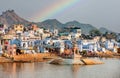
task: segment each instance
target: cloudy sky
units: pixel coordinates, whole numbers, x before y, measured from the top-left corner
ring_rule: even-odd
[[[66,22],[75,20],[80,22],[83,23],[91,24],[96,27],[104,27],[117,32],[120,32],[120,0],[0,0],[0,14],[2,14],[2,12],[8,10],[8,9],[12,9],[20,16],[30,21],[39,22],[43,21],[47,19],[57,19],[61,22],[64,23]]]

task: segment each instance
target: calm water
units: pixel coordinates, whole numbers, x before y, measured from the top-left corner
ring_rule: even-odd
[[[105,63],[106,64],[98,65],[90,65],[86,66],[74,65],[53,65],[46,63],[8,63],[0,64],[0,78],[120,78],[120,59],[99,59]]]

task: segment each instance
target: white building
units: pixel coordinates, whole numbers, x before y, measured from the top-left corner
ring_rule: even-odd
[[[107,40],[105,43],[105,48],[111,50],[115,49],[114,48],[114,42],[110,40]]]
[[[56,36],[58,35],[58,29],[54,29],[53,33],[55,37]]]
[[[99,44],[99,43],[93,40],[81,40],[81,43],[79,44],[78,45],[80,51],[87,50],[85,51],[97,52],[100,45]]]
[[[2,24],[0,24],[0,34],[5,34],[6,25]]]

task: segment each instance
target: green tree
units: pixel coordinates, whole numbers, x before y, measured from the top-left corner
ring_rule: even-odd
[[[92,29],[89,33],[92,37],[99,36],[101,36],[101,32],[99,30],[95,29],[93,31]]]
[[[118,41],[120,44],[120,39]]]
[[[110,33],[106,33],[105,36],[107,39],[116,39],[117,35],[116,37],[116,33],[112,32]]]

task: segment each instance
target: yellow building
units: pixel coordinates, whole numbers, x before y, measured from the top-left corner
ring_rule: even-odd
[[[22,33],[24,30],[24,25],[20,24],[15,24],[14,27],[14,31],[15,29],[16,33]]]

